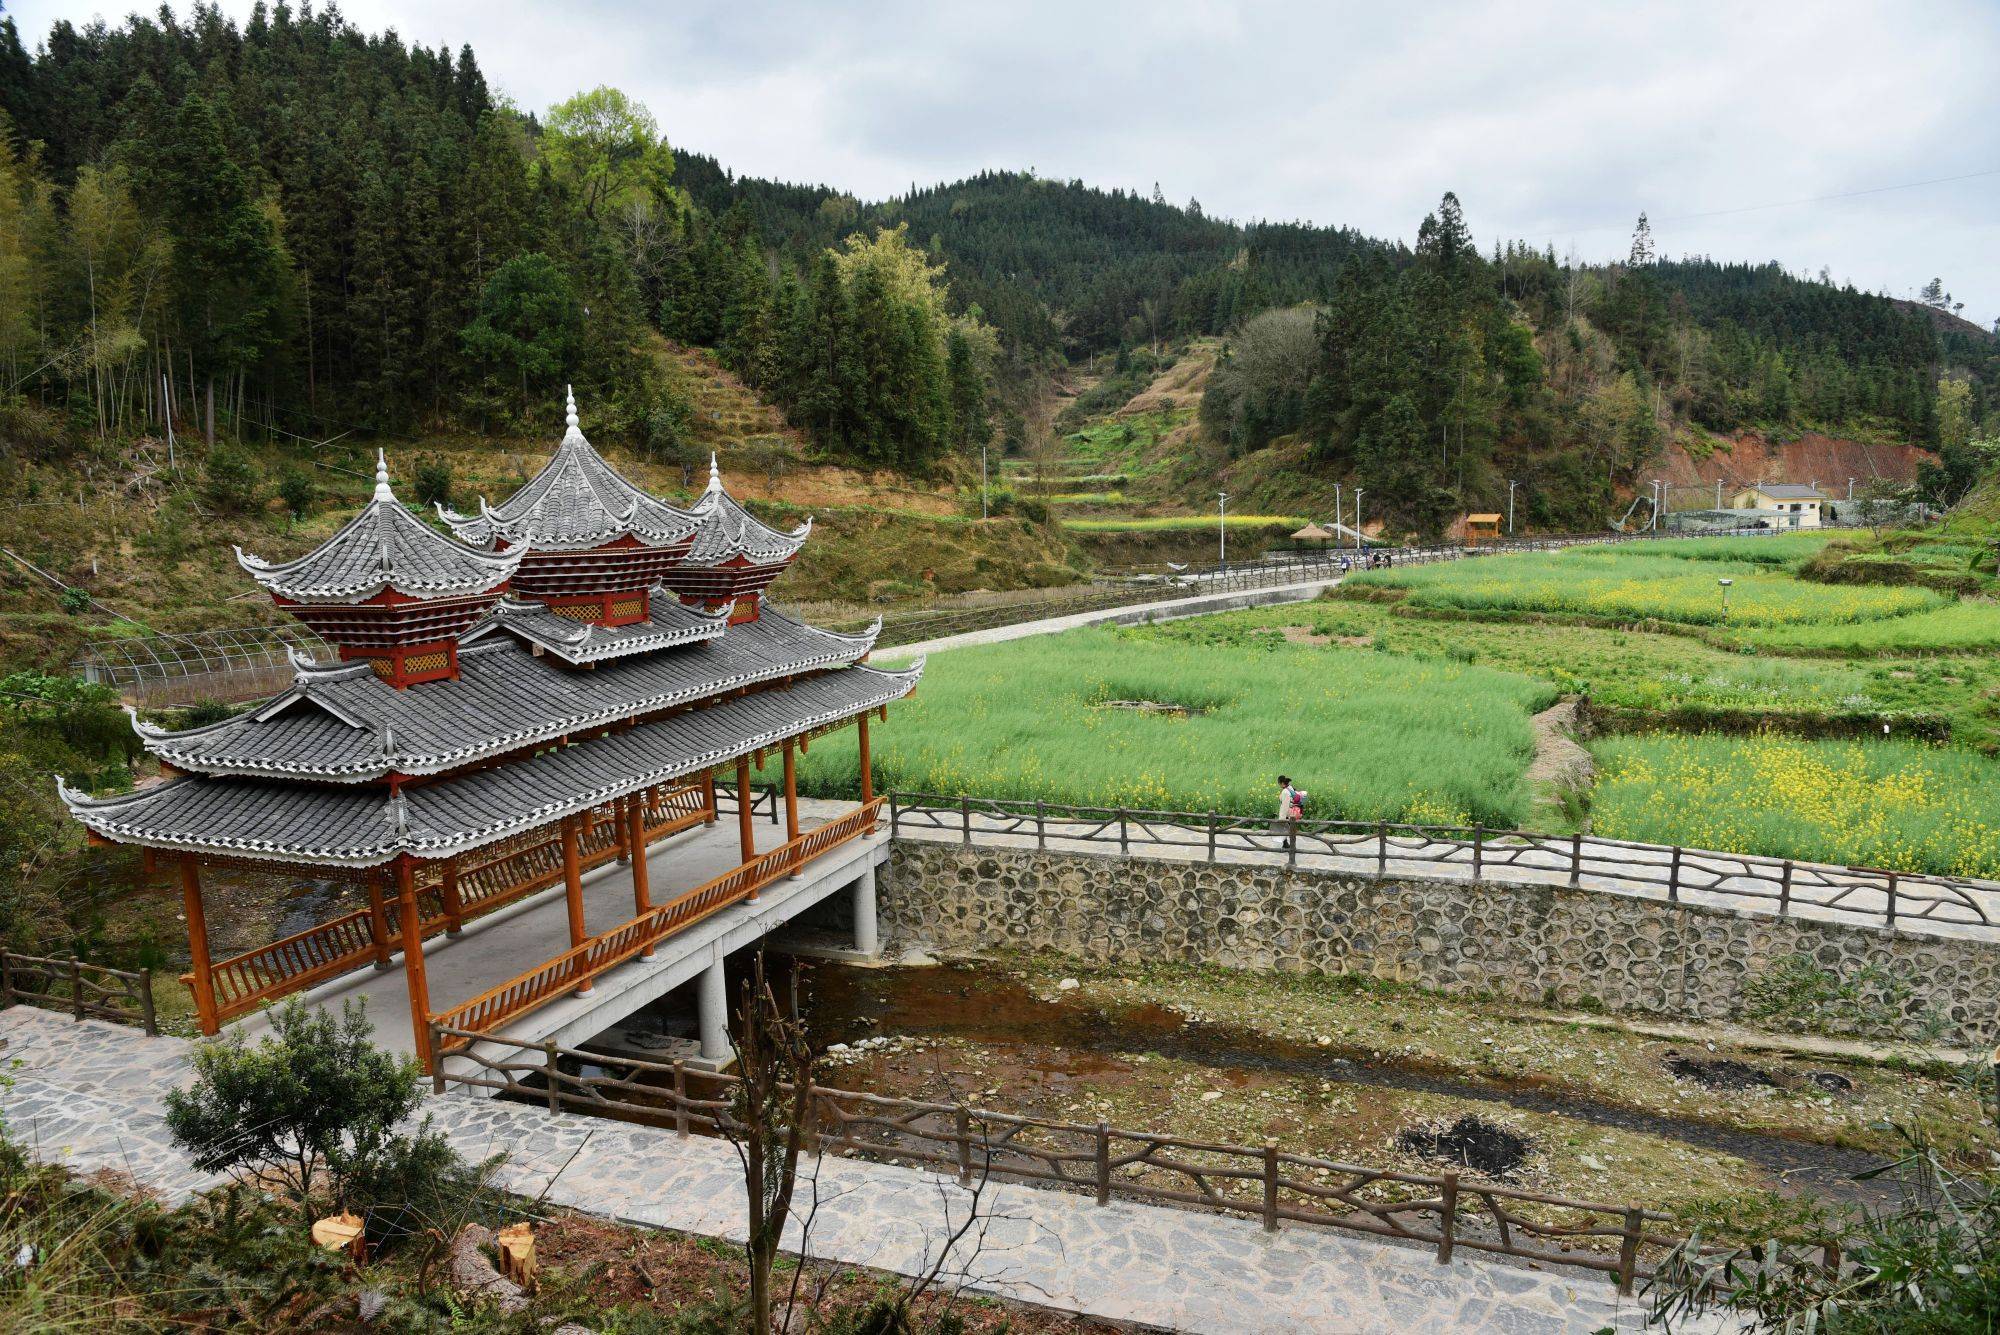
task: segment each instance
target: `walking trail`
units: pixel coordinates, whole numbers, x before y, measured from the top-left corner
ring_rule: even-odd
[[[1268,1234],[1253,1220],[1123,1202],[1097,1206],[1081,1195],[995,1182],[986,1186],[971,1235],[951,1256],[945,1276],[972,1289],[1149,1327],[1230,1335],[1252,1332],[1582,1332],[1643,1327],[1645,1307],[1594,1274],[1542,1271],[1466,1254],[1441,1267],[1430,1252],[1296,1224]],[[0,1033],[14,1072],[0,1099],[9,1133],[43,1159],[84,1174],[113,1169],[177,1202],[219,1181],[194,1171],[165,1131],[162,1091],[188,1082],[190,1042],[17,1005],[0,1012]],[[725,1142],[455,1094],[426,1100],[423,1110],[462,1153],[476,1161],[504,1151],[498,1184],[514,1193],[598,1216],[741,1241],[744,1186],[735,1153]],[[798,1194],[803,1207],[818,1199],[809,1250],[818,1258],[913,1275],[926,1271],[973,1198],[950,1177],[862,1159],[826,1158]],[[1733,1331],[1733,1323],[1709,1321],[1677,1330]]]

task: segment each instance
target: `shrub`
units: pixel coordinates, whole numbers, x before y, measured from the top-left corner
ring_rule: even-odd
[[[242,513],[250,508],[256,497],[257,477],[254,465],[245,453],[234,447],[219,445],[210,451],[204,467],[204,496],[219,510],[226,514]]]
[[[168,1130],[202,1172],[253,1169],[280,1181],[306,1217],[311,1194],[324,1174],[337,1202],[345,1205],[351,1187],[380,1173],[398,1138],[397,1127],[422,1100],[417,1063],[375,1049],[363,1005],[347,1002],[340,1018],[307,1008],[295,998],[272,1014],[272,1033],[252,1047],[239,1035],[200,1047],[194,1055],[195,1081],[186,1088],[166,1091]]]
[[[289,466],[281,474],[278,491],[281,501],[293,516],[302,517],[307,513],[315,496],[316,490],[313,478],[307,470],[296,466]]]
[[[450,505],[453,482],[453,474],[449,463],[436,455],[427,455],[419,461],[413,480],[413,485],[416,498],[426,506],[436,504]]]

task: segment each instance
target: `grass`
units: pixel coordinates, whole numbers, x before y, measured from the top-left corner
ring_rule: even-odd
[[[1211,514],[1140,518],[1066,518],[1059,521],[1064,529],[1080,532],[1145,532],[1216,531],[1219,519]],[[1258,530],[1270,528],[1282,528],[1295,531],[1308,521],[1300,517],[1263,515],[1228,515],[1226,523],[1229,530]]]
[[[1746,645],[1773,652],[1820,653],[1855,657],[1888,654],[1956,653],[2000,649],[2000,603],[1964,599],[1906,616],[1842,624],[1799,624],[1764,627],[1740,633],[1737,638]]]
[[[1348,582],[1355,587],[1404,589],[1412,606],[1480,613],[1543,612],[1619,620],[1657,620],[1697,626],[1823,626],[1872,621],[1938,609],[1950,603],[1948,596],[1925,589],[1876,586],[1835,586],[1806,583],[1757,562],[1655,555],[1624,549],[1576,549],[1559,552],[1510,555],[1362,573]],[[1723,609],[1722,578],[1730,578],[1727,615]]]
[[[2000,877],[2000,789],[1995,786],[1994,762],[1962,752],[1895,741],[1818,741],[1795,738],[1655,735],[1606,738],[1593,746],[1601,770],[1592,805],[1594,831],[1609,837],[1959,876]]]
[[[1517,675],[1447,661],[1414,662],[1361,651],[1316,651],[1274,643],[1254,653],[1226,654],[1137,632],[1092,629],[942,654],[931,659],[921,691],[873,736],[878,789],[1256,815],[1273,811],[1278,772],[1291,773],[1310,791],[1313,817],[1514,825],[1527,817],[1531,796],[1522,778],[1534,748],[1528,716],[1554,700],[1553,688]],[[853,735],[837,733],[812,749],[800,771],[804,790],[823,795],[852,793],[858,786]],[[1103,707],[1113,700],[1152,700],[1202,711],[1182,717]]]
[[[1834,536],[1830,533],[1801,531],[1762,537],[1725,537],[1666,539],[1638,544],[1587,546],[1570,549],[1570,553],[1580,557],[1612,557],[1637,552],[1647,555],[1687,560],[1744,563],[1794,567],[1818,554]]]

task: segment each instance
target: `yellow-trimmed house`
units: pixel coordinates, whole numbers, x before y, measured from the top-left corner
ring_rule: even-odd
[[[1816,528],[1821,526],[1825,495],[1814,486],[1799,484],[1759,483],[1736,491],[1731,500],[1731,508],[1769,512],[1780,526],[1795,528]]]

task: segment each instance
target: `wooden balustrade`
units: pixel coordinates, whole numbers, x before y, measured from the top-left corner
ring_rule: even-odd
[[[363,908],[211,965],[218,1023],[232,1020],[270,1001],[317,985],[370,962],[375,956],[368,909]],[[463,924],[563,881],[559,831],[552,825],[504,840],[458,863],[458,919]],[[649,843],[700,823],[708,816],[704,788],[699,782],[653,793],[645,808],[646,839]],[[425,938],[447,929],[452,916],[443,889],[443,863],[429,863],[419,868],[416,897]],[[616,823],[607,804],[580,840],[580,868],[587,871],[618,856]],[[392,951],[402,946],[401,921],[392,911],[385,925],[387,948]],[[193,983],[192,973],[180,976],[183,983]]]
[[[1600,1273],[1627,1294],[1662,1266],[1692,1267],[1711,1276],[1718,1294],[1753,1280],[1759,1272],[1778,1275],[1802,1267],[1838,1270],[1841,1247],[1777,1240],[1765,1246],[1725,1247],[1668,1231],[1669,1215],[1637,1204],[1582,1201],[1448,1172],[1437,1176],[1335,1161],[1284,1149],[1276,1141],[1242,1145],[836,1089],[815,1084],[809,1092],[807,1120],[816,1149],[925,1165],[957,1175],[961,1182],[990,1178],[1052,1185],[1092,1196],[1100,1206],[1116,1198],[1259,1218],[1271,1231],[1288,1222],[1394,1239],[1431,1248],[1441,1264],[1463,1248]],[[737,1135],[732,1096],[739,1076],[703,1073],[700,1090],[691,1092],[685,1066],[514,1040],[439,1017],[430,1027],[433,1051],[456,1054],[432,1069],[437,1093],[456,1083],[546,1105],[551,1112],[578,1110],[688,1134],[692,1129]]]
[[[452,1029],[482,1030],[500,1026],[588,983],[650,947],[763,888],[836,847],[875,830],[882,802],[879,798],[755,858],[496,987],[450,1011],[432,1017],[433,1024]]]
[[[22,954],[0,947],[0,1007],[21,1002],[41,1007],[69,1011],[75,1019],[96,1018],[140,1026],[149,1036],[158,1034],[151,969],[124,970],[71,958],[63,959]]]

